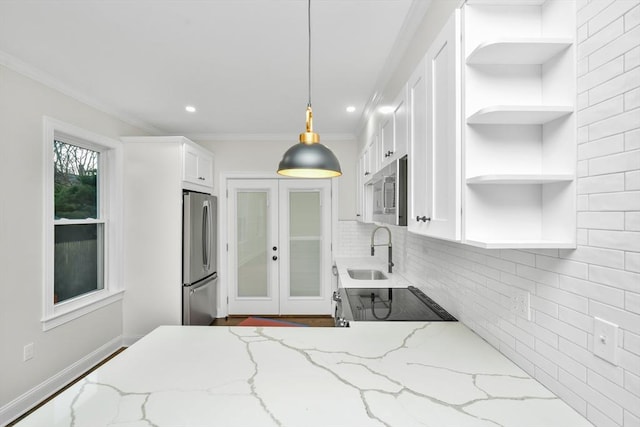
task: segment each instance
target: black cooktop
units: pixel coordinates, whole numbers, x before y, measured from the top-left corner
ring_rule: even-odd
[[[354,320],[359,321],[458,321],[434,301],[416,287],[410,286],[406,288],[345,288],[347,297]]]

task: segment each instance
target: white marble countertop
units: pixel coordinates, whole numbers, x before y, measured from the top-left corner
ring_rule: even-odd
[[[385,426],[457,426],[573,426],[590,426],[589,422],[459,322],[360,322],[349,328],[281,328],[164,326],[157,329],[20,422],[19,426],[127,427],[276,426],[346,426],[350,427]]]
[[[406,287],[412,284],[399,273],[388,273],[388,267],[386,261],[382,261],[378,258],[374,257],[344,257],[335,259],[335,264],[337,268],[341,283],[341,287],[346,288],[376,288],[399,287]],[[382,272],[387,276],[387,280],[360,280],[352,279],[349,275],[347,269],[375,269]]]

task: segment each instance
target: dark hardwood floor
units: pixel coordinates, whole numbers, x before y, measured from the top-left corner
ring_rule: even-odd
[[[257,316],[260,317],[304,324],[313,327],[334,327],[334,319],[330,316]],[[250,316],[228,316],[230,317],[216,319],[212,324],[212,326],[235,326]]]

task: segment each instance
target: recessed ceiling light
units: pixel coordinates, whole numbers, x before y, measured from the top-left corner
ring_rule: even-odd
[[[354,106],[348,106],[346,109],[347,112],[352,113],[356,111],[356,107]]]
[[[186,107],[185,105],[185,110],[190,113],[192,113],[196,112],[196,108],[194,106],[188,105]]]
[[[383,114],[389,114],[393,112],[394,110],[395,109],[391,106],[382,106],[378,108],[378,111]]]

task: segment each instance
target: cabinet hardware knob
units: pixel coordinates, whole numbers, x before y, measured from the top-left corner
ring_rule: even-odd
[[[273,246],[272,249],[273,251],[277,251],[277,246]]]
[[[278,258],[278,257],[274,255],[272,258],[272,260],[276,261]]]
[[[422,216],[423,217],[417,216],[416,219],[417,222],[421,222],[420,221],[424,222],[431,221],[431,219],[430,217]]]

